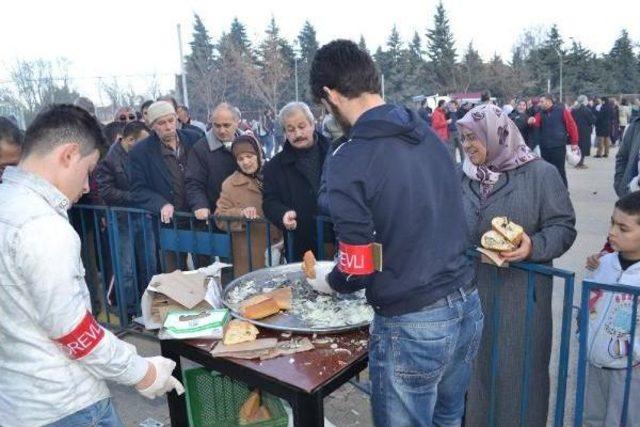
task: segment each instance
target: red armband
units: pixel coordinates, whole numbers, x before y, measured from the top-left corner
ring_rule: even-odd
[[[79,324],[70,332],[65,336],[55,339],[55,341],[65,347],[70,358],[75,359],[79,359],[90,353],[98,344],[103,338],[105,334],[104,329],[100,326],[92,315],[88,310]]]
[[[339,261],[338,265],[340,272],[351,275],[368,275],[374,273],[373,244],[357,245],[352,245],[341,242],[339,242]]]

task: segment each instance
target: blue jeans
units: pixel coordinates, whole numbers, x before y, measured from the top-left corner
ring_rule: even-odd
[[[112,404],[111,399],[107,398],[100,401],[90,406],[65,417],[53,423],[48,425],[48,427],[124,427]]]
[[[130,222],[126,212],[117,212],[117,221],[119,240],[117,249],[119,254],[122,284],[116,289],[122,289],[123,302],[127,307],[128,314],[136,314],[140,304],[140,298],[152,276],[157,273],[156,242],[152,218],[146,214],[130,213]],[[133,245],[131,238],[133,236]]]
[[[392,317],[385,317],[375,314],[371,329],[369,369],[372,389],[371,400],[374,424],[378,427],[425,426],[459,426],[464,412],[465,393],[469,384],[473,362],[476,356],[483,328],[483,315],[477,289],[467,293],[461,289],[418,312]]]

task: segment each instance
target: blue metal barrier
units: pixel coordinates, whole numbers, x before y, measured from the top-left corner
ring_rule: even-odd
[[[636,327],[638,320],[637,314],[638,306],[638,298],[640,295],[640,287],[624,285],[616,285],[606,284],[585,280],[582,284],[581,303],[579,315],[579,350],[575,413],[574,426],[581,426],[583,422],[584,402],[586,379],[586,369],[588,361],[587,347],[588,343],[589,318],[590,308],[589,299],[592,291],[599,290],[608,292],[624,294],[633,296],[632,312],[629,319],[630,323],[629,334],[630,343],[627,349],[627,361],[625,383],[622,412],[619,425],[623,427],[627,425],[631,382],[633,371],[633,364],[634,348],[636,336]]]
[[[163,254],[174,253],[179,264],[183,262],[178,255],[190,253],[197,255],[218,256],[233,262],[233,239],[244,233],[242,238],[246,239],[249,270],[253,270],[252,257],[254,240],[250,224],[264,224],[266,228],[266,245],[269,263],[272,264],[270,225],[265,219],[252,220],[232,217],[210,217],[208,222],[197,221],[192,214],[176,213],[173,221],[169,224],[160,224],[157,216],[143,210],[89,206],[76,206],[79,227],[83,242],[83,256],[89,257],[88,246],[102,247],[100,234],[92,238],[85,225],[89,219],[97,230],[105,218],[110,251],[113,268],[120,327],[129,328],[130,315],[125,308],[130,299],[131,285],[126,285],[123,269],[127,263],[131,264],[132,274],[139,280],[141,267],[145,269],[145,274],[149,274],[149,258],[160,254],[157,258],[165,272],[166,264]],[[519,270],[527,275],[525,322],[525,331],[531,331],[534,326],[532,320],[537,275],[559,278],[564,281],[564,294],[556,406],[554,417],[554,426],[563,426],[566,395],[574,281],[574,273],[552,267],[525,262],[510,264],[509,269]],[[531,370],[531,348],[534,344],[530,333],[525,333],[522,366],[522,377],[519,425],[525,425],[530,393],[529,389]],[[489,425],[495,425],[495,411],[499,397],[496,392],[496,380],[499,367],[499,334],[495,334],[491,344],[491,355],[490,372],[491,376]],[[486,324],[492,324],[495,330],[500,323],[501,309],[499,303],[500,293],[505,284],[500,269],[493,266],[493,313],[486,313]],[[324,241],[325,237],[324,227],[330,220],[325,217],[317,217],[317,254],[319,259],[325,259]],[[103,251],[98,251],[97,261],[103,284],[109,283]],[[142,250],[146,261],[136,264],[136,256],[123,256],[122,244],[132,245],[130,253]],[[287,233],[287,261],[293,259],[294,232]],[[245,222],[244,231],[233,231],[231,225],[235,221]],[[139,283],[133,289],[139,310],[141,288]],[[216,220],[225,224],[225,232],[218,231],[214,224]],[[136,236],[142,236],[142,249],[135,247]],[[140,231],[134,230],[136,221],[143,223]],[[470,250],[469,257],[479,257],[478,253]],[[152,239],[149,234],[153,234],[158,240]],[[106,291],[103,300],[107,300]]]

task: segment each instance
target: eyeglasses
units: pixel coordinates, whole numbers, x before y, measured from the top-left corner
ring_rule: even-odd
[[[119,117],[119,121],[127,121],[127,119],[131,121],[136,120],[136,116],[133,114],[129,114],[131,115],[120,115]]]

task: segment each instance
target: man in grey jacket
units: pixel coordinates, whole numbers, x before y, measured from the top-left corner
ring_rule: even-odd
[[[629,192],[628,185],[633,178],[638,175],[638,164],[640,149],[640,117],[636,117],[631,120],[624,133],[620,147],[616,157],[614,180],[614,189],[618,197],[622,197]]]

